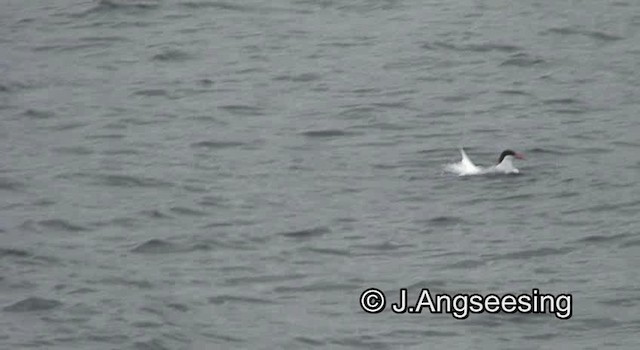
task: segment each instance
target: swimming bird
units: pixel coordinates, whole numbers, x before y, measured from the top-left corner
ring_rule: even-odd
[[[497,164],[489,167],[480,167],[475,165],[469,158],[463,148],[460,148],[460,152],[462,157],[461,161],[457,163],[449,164],[444,169],[460,176],[491,174],[518,174],[519,170],[513,166],[513,159],[525,159],[524,154],[508,149],[503,151],[500,155]]]

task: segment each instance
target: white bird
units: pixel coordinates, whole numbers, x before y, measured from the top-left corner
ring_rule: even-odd
[[[460,162],[446,165],[444,169],[460,176],[491,174],[518,174],[519,170],[513,166],[513,159],[525,159],[524,155],[509,149],[502,152],[496,165],[484,168],[476,166],[469,158],[462,147],[460,151],[462,158]]]

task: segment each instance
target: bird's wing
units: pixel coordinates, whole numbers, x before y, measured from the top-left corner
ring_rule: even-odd
[[[460,152],[462,157],[461,163],[462,167],[468,170],[469,171],[477,171],[478,167],[470,160],[463,148],[460,148]]]

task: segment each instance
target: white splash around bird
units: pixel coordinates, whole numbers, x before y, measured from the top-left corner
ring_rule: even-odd
[[[485,167],[476,166],[467,155],[463,148],[460,148],[460,153],[462,158],[460,162],[445,165],[446,171],[462,176],[496,174],[519,174],[519,170],[513,165],[513,159],[525,159],[524,154],[508,149],[502,152],[496,165]]]

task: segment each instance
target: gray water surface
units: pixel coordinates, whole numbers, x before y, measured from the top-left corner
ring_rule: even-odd
[[[1,0],[0,5],[0,349],[637,349],[640,344],[640,156],[640,3],[634,1],[290,0],[247,0],[243,1],[131,0]],[[551,314],[475,314],[462,321],[447,314],[367,314],[359,307],[359,295],[369,287],[381,288],[394,301],[400,288],[447,293],[524,293],[536,288],[547,294],[572,293],[573,317],[564,321]],[[459,178],[443,172],[443,165],[458,160],[461,145],[477,164],[490,165],[506,147],[525,153],[528,160],[517,162],[521,175]]]

